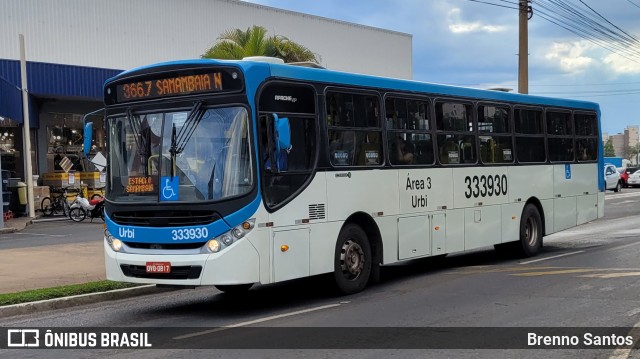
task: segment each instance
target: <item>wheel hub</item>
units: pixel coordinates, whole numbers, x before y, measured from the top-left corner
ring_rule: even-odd
[[[352,280],[357,279],[364,267],[364,252],[359,244],[351,240],[347,240],[342,246],[340,259],[341,267],[342,271],[348,279]]]

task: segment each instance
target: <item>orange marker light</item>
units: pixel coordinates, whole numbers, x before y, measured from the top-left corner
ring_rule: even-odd
[[[285,252],[288,251],[289,247],[288,245],[281,245],[280,250],[281,248],[281,252]]]
[[[440,229],[440,226],[437,226],[433,228],[436,230],[436,231]]]

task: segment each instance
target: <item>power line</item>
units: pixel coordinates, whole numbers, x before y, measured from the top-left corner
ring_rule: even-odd
[[[480,3],[489,5],[501,7],[510,9],[514,9],[518,10],[518,8],[516,7],[512,7],[504,5],[496,4],[497,3],[492,3],[484,1],[476,0],[468,0],[468,1]],[[506,0],[505,2],[507,2]]]
[[[636,4],[630,0],[626,0],[634,6],[640,8],[640,6]]]

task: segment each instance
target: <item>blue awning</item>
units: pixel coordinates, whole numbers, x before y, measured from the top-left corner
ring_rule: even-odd
[[[31,110],[34,106],[34,97],[55,98],[59,97],[68,98],[75,98],[83,100],[103,101],[103,85],[106,80],[120,73],[122,70],[56,64],[37,62],[27,62],[27,79],[30,107],[30,127],[37,127],[38,115]],[[16,60],[0,59],[0,116],[7,117],[19,123],[23,122],[20,71],[20,63]]]

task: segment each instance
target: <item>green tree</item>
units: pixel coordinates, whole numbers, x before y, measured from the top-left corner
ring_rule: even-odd
[[[319,63],[320,57],[304,46],[293,41],[284,36],[280,35],[267,36],[267,30],[261,26],[254,25],[245,31],[238,29],[227,30],[218,37],[217,42],[202,55],[203,58],[224,59],[240,59],[251,56],[267,56],[280,58],[287,62],[304,62],[309,61]]]
[[[615,150],[611,139],[608,139],[604,146],[604,156],[607,157],[615,157]]]

